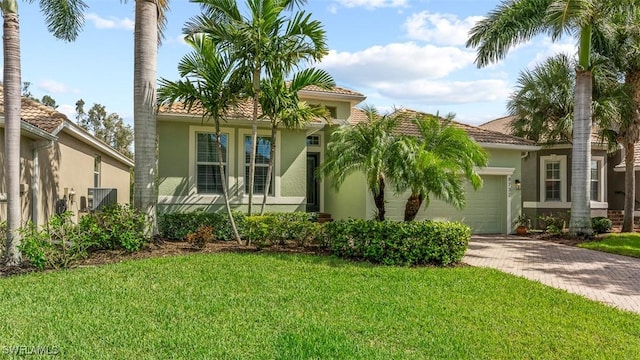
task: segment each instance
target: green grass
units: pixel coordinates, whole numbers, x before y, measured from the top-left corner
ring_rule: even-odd
[[[640,233],[620,233],[618,234],[609,234],[601,240],[583,243],[579,244],[579,247],[595,250],[640,258]]]
[[[438,358],[503,359],[640,358],[640,316],[614,309],[587,299],[493,270],[469,267],[447,268],[397,268],[348,263],[331,258],[295,255],[221,253],[150,259],[92,268],[26,275],[0,279],[0,350],[7,346],[56,346],[64,359],[138,359],[167,358],[190,359],[413,359]]]

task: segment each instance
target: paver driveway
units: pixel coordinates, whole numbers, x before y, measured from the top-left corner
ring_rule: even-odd
[[[463,262],[473,266],[494,268],[512,274],[539,281],[544,284],[574,293],[624,309],[640,313],[640,259],[558,244],[546,241],[513,236],[497,235],[495,236],[473,236]]]

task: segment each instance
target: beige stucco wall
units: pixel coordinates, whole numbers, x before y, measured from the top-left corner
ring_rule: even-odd
[[[41,140],[33,139],[23,136],[21,140],[21,183],[27,191],[22,195],[23,222],[36,221],[40,225],[44,224],[55,211],[56,203],[59,199],[65,198],[65,187],[68,195],[72,188],[75,193],[75,201],[68,203],[68,209],[74,213],[74,220],[83,203],[81,199],[87,197],[88,188],[93,187],[94,155],[100,155],[102,159],[101,172],[101,187],[117,188],[118,203],[129,204],[130,195],[130,178],[128,166],[89,145],[74,138],[64,130],[58,134],[58,140],[53,143]],[[33,150],[37,147],[43,147],[38,153],[38,173],[39,180],[37,184],[33,184],[34,169],[33,164]],[[5,179],[3,167],[4,161],[3,152],[0,150],[0,194],[5,192]],[[37,201],[37,214],[33,213],[31,204],[36,188],[38,192]],[[6,219],[6,201],[0,201],[0,218]],[[4,130],[0,128],[0,149],[4,149]]]

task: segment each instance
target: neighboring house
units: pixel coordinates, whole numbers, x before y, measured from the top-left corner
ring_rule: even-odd
[[[523,211],[535,221],[541,215],[563,214],[567,216],[571,208],[571,169],[572,147],[570,143],[544,146],[540,151],[523,154],[523,173],[521,184],[523,205]],[[623,156],[620,150],[610,154],[606,146],[595,133],[591,139],[592,144],[591,161],[591,208],[592,216],[608,216],[608,210],[622,210],[624,206],[624,163],[620,163]],[[515,117],[509,116],[487,122],[479,127],[507,134],[511,134],[511,123]],[[636,198],[638,198],[640,188],[636,189]],[[636,165],[640,169],[640,163]]]
[[[366,99],[362,94],[343,88],[336,87],[330,91],[310,87],[299,93],[300,98],[310,104],[325,106],[329,109],[333,119],[330,124],[323,121],[312,122],[303,130],[280,129],[277,136],[273,185],[267,196],[268,211],[305,211],[329,213],[334,219],[357,218],[371,218],[375,210],[372,197],[362,173],[348,176],[338,192],[332,189],[330,179],[318,181],[315,177],[315,169],[323,161],[327,140],[337,125],[352,124],[366,120],[363,111],[353,107]],[[159,160],[159,189],[158,212],[165,212],[202,210],[219,212],[224,206],[220,183],[216,178],[218,162],[212,151],[215,145],[213,124],[202,118],[202,110],[194,107],[189,114],[180,103],[169,107],[163,107],[158,112]],[[521,153],[540,149],[530,141],[501,133],[457,123],[490,153],[489,166],[478,170],[484,181],[483,189],[467,191],[467,207],[460,211],[435,199],[417,215],[419,220],[427,218],[462,221],[470,225],[475,233],[509,233],[513,231],[512,221],[521,211],[520,191],[514,186],[521,180]],[[226,171],[233,207],[245,211],[248,203],[247,181],[251,127],[251,105],[243,102],[222,124],[223,142]],[[261,121],[259,127],[258,155],[254,201],[255,207],[259,208],[265,192],[263,184],[269,153],[270,138],[269,121]],[[387,218],[402,220],[407,196],[395,196],[387,193]],[[401,131],[415,134],[414,124],[402,124]]]
[[[130,169],[134,166],[132,161],[72,122],[63,114],[49,107],[27,98],[22,98],[21,132],[21,180],[22,214],[23,224],[32,221],[39,226],[46,223],[52,214],[65,209],[73,212],[73,219],[77,221],[78,214],[100,204],[101,197],[106,197],[105,202],[115,200],[119,203],[129,203],[130,183]],[[4,115],[2,87],[0,89],[0,219],[5,219],[7,210],[4,169]],[[104,190],[92,190],[89,195],[89,189],[98,188]]]

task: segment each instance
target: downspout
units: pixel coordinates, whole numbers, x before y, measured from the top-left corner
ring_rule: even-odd
[[[39,151],[47,149],[52,148],[55,140],[51,140],[47,141],[40,141],[34,142],[32,168],[32,182],[31,186],[32,194],[32,221],[35,226],[39,226],[38,218],[39,194],[39,183],[40,179],[39,168]]]
[[[40,175],[39,168],[39,155],[40,151],[51,148],[53,147],[54,143],[57,139],[57,134],[61,131],[64,126],[64,122],[57,127],[50,133],[48,133],[34,127],[27,123],[23,122],[24,126],[31,128],[32,132],[38,133],[46,139],[48,138],[48,140],[34,141],[34,146],[32,154],[32,185],[31,183],[32,199],[31,209],[32,215],[32,221],[35,226],[39,226],[38,215],[38,209],[40,197],[39,190]]]

